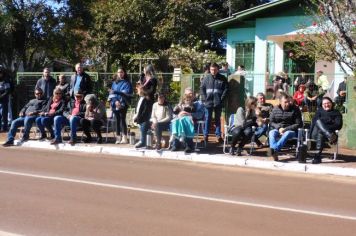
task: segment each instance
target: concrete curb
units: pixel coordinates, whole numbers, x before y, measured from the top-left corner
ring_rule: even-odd
[[[36,141],[29,141],[22,143],[15,141],[15,145],[25,147],[52,150],[74,151],[90,153],[104,154],[135,157],[144,158],[161,159],[185,161],[191,161],[199,163],[208,163],[213,164],[246,167],[250,167],[264,169],[309,173],[313,174],[332,175],[354,177],[356,177],[356,168],[334,167],[319,165],[292,163],[277,162],[266,160],[259,160],[249,157],[243,157],[233,158],[227,155],[221,154],[216,154],[212,155],[195,153],[187,154],[181,151],[177,152],[166,151],[146,150],[147,149],[138,150],[132,147],[126,147],[120,146],[120,148],[111,146],[104,146],[88,144],[76,144],[74,147],[66,143],[56,145],[52,145],[47,141],[42,142]]]

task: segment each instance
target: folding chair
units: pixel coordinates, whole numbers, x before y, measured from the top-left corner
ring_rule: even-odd
[[[113,137],[116,138],[116,128],[115,130],[116,124],[116,119],[114,113],[109,109],[105,112],[107,113],[106,130],[106,139],[105,141],[107,144],[108,140],[108,135],[110,131],[113,133]]]
[[[205,138],[203,142],[204,143],[203,146],[199,146],[199,136],[203,136],[205,124],[205,120],[199,120],[196,122],[197,126],[197,131],[196,129],[194,140],[195,138],[195,149],[199,148],[198,147],[202,148],[206,148],[207,144]]]
[[[228,132],[230,129],[234,124],[235,114],[231,114],[229,117],[228,121],[228,125],[225,124],[224,127],[224,132],[225,130],[224,137],[223,152],[224,154],[228,154],[229,152],[228,147],[227,147],[229,143],[229,138],[230,138],[233,136]]]

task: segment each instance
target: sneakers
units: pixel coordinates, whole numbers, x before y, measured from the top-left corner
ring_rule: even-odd
[[[115,144],[120,144],[121,142],[121,135],[117,135],[119,136],[116,136],[116,140]]]
[[[22,137],[20,140],[21,143],[25,142],[29,140],[30,139],[26,137]]]
[[[128,140],[126,135],[123,135],[121,139],[120,144],[128,144]]]
[[[274,162],[275,161],[278,161],[278,154],[274,149],[270,148],[269,148],[267,152],[267,155],[273,157]]]
[[[135,146],[135,148],[142,148],[146,146],[140,142],[138,142]]]
[[[7,147],[12,146],[14,145],[14,141],[13,140],[11,141],[9,140],[2,144],[3,147]]]

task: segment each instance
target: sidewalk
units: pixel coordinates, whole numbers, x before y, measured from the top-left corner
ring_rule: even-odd
[[[186,155],[183,151],[173,152],[164,149],[161,151],[142,149],[135,149],[134,146],[121,144],[119,145],[113,144],[114,140],[111,136],[110,143],[99,144],[91,143],[90,144],[78,143],[74,146],[65,143],[57,145],[50,145],[50,141],[42,141],[30,140],[24,143],[15,142],[16,145],[29,148],[35,148],[52,150],[77,151],[91,153],[127,156],[173,160],[190,161],[201,163],[207,163],[225,165],[248,167],[267,169],[286,171],[299,172],[318,174],[356,177],[356,150],[352,150],[339,148],[339,154],[337,160],[332,160],[333,156],[333,150],[329,149],[325,149],[325,153],[323,156],[323,163],[316,165],[310,164],[311,160],[307,159],[307,164],[299,164],[291,154],[284,153],[279,156],[280,161],[274,162],[272,158],[267,157],[267,148],[256,148],[250,157],[248,153],[250,149],[248,145],[244,148],[243,156],[237,157],[228,155],[222,153],[222,145],[216,144],[209,140],[208,148],[202,148],[197,152]],[[2,144],[6,139],[6,134],[0,132],[0,143]]]

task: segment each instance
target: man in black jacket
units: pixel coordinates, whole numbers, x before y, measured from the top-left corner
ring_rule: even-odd
[[[16,119],[12,121],[11,127],[8,133],[7,141],[2,145],[5,146],[11,146],[14,144],[14,140],[16,133],[18,127],[24,126],[24,133],[21,142],[27,141],[29,138],[29,133],[33,123],[34,123],[38,115],[46,104],[46,100],[43,98],[43,94],[42,90],[39,88],[35,90],[35,96],[36,98],[29,101],[23,108],[20,112],[19,114],[19,118]]]
[[[270,144],[269,155],[273,157],[275,161],[278,161],[278,153],[288,140],[297,136],[298,128],[302,127],[302,120],[301,113],[298,107],[291,104],[291,99],[289,95],[282,93],[279,99],[280,104],[273,109],[270,115],[270,127],[271,131],[269,133],[269,142]]]
[[[92,92],[92,85],[90,76],[86,73],[84,72],[83,68],[80,63],[77,63],[75,66],[76,73],[71,76],[70,87],[70,95],[72,99],[74,99],[74,95],[80,90],[84,95],[84,98],[87,94],[91,94]]]
[[[43,92],[43,96],[45,99],[49,99],[53,94],[53,92],[56,86],[56,80],[50,75],[50,71],[48,68],[44,68],[43,72],[43,76],[37,81],[35,88],[36,89],[40,88]]]
[[[203,79],[201,85],[200,89],[201,99],[204,103],[205,107],[205,119],[204,134],[204,138],[207,143],[208,137],[212,115],[213,111],[214,112],[216,131],[215,129],[215,134],[219,143],[223,141],[221,137],[221,124],[220,120],[221,116],[222,108],[224,104],[224,100],[227,94],[228,90],[228,83],[226,77],[222,75],[217,71],[219,71],[219,67],[217,63],[213,63],[210,67],[210,74],[206,74]]]

